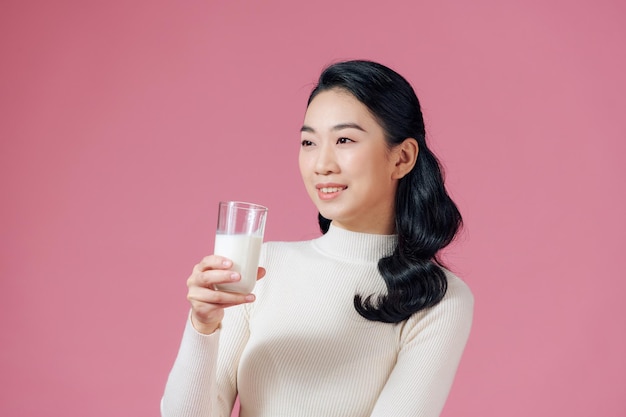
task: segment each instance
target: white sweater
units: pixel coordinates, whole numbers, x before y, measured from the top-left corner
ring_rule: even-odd
[[[473,309],[473,296],[465,283],[447,270],[448,290],[443,300],[434,307],[418,312],[404,322],[395,325],[369,321],[361,317],[353,307],[353,296],[384,292],[385,285],[377,269],[378,259],[392,253],[397,237],[350,232],[331,225],[329,232],[316,240],[300,242],[272,242],[264,244],[261,265],[267,269],[267,276],[256,284],[257,299],[254,303],[227,309],[221,329],[210,335],[200,334],[187,322],[177,359],[170,373],[161,405],[162,416],[225,417],[230,415],[236,396],[240,397],[242,417],[324,417],[328,416],[365,417],[438,416],[443,408],[470,331]]]

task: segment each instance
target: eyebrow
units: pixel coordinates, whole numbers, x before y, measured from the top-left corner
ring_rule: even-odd
[[[332,131],[337,131],[345,129],[350,129],[350,128],[359,130],[365,132],[367,131],[364,129],[359,125],[355,123],[342,123],[336,125],[331,128]],[[306,125],[302,125],[301,132],[304,132],[315,133],[315,130],[313,128]]]

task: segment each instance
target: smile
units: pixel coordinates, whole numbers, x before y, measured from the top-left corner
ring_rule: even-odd
[[[347,187],[323,187],[319,189],[322,193],[335,193],[341,191]]]
[[[342,192],[348,188],[347,186],[339,184],[328,183],[324,184],[317,184],[316,187],[319,200],[328,201],[333,200],[339,196]]]

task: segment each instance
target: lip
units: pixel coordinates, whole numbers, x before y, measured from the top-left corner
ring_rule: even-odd
[[[331,200],[336,198],[344,191],[348,188],[346,185],[335,183],[322,183],[315,185],[319,199],[326,201]],[[335,189],[335,191],[330,191],[327,189]],[[322,191],[326,188],[326,192]]]

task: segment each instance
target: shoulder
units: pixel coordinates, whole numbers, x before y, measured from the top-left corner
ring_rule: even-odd
[[[427,310],[427,313],[445,318],[453,323],[466,324],[470,325],[473,317],[474,303],[474,297],[472,292],[468,285],[463,280],[447,269],[442,268],[447,278],[448,285],[446,293],[441,301],[436,305]]]
[[[474,297],[472,292],[468,285],[460,278],[447,269],[443,268],[442,269],[446,275],[448,284],[448,288],[446,293],[440,304],[445,302],[444,306],[455,306],[458,308],[468,309],[473,311],[474,301]]]
[[[474,302],[474,297],[468,285],[460,278],[445,268],[442,268],[448,280],[448,287],[445,295],[439,303],[416,313],[404,322],[401,327],[401,337],[404,344],[420,335],[429,334],[434,337],[462,340],[464,344],[469,334],[473,320]]]

